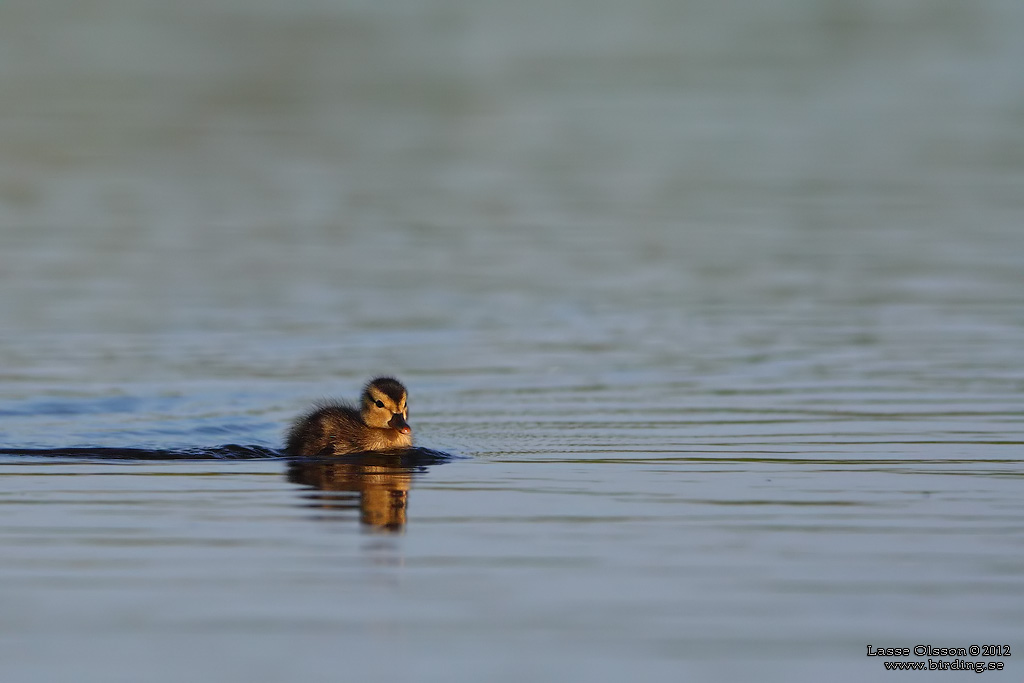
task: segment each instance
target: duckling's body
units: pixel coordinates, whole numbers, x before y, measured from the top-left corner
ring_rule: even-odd
[[[296,421],[288,433],[285,452],[289,455],[298,456],[333,455],[407,448],[412,446],[411,428],[408,423],[407,391],[401,383],[391,377],[380,377],[369,382],[364,389],[359,407],[346,403],[326,403]]]

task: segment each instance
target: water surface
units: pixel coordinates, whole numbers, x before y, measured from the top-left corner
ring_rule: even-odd
[[[105,0],[60,13],[40,2],[6,2],[0,10],[0,608],[0,672],[5,680],[89,681],[280,680],[869,680],[888,674],[864,647],[1006,643],[1024,652],[1024,362],[1024,47],[1024,6],[1012,1],[861,3],[784,0],[765,2],[514,3],[128,2]],[[445,457],[292,463],[278,454],[288,422],[322,396],[355,397],[363,381],[386,372],[407,383],[417,446]],[[1019,655],[985,680],[1020,679]]]

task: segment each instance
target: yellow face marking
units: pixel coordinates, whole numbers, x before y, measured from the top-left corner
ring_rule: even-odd
[[[374,387],[370,387],[369,394],[371,400],[375,405],[377,402],[384,403],[383,408],[376,406],[379,409],[388,409],[392,414],[397,413],[405,413],[407,409],[406,404],[406,399],[405,395],[397,406],[391,398]]]

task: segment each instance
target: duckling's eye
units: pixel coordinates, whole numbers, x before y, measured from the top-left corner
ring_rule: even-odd
[[[375,403],[375,405],[379,408],[384,408],[384,404],[382,401],[378,400]]]

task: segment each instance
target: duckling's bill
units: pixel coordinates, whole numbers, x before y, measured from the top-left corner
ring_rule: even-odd
[[[402,414],[396,412],[388,423],[388,426],[402,434],[408,434],[412,431],[410,426],[405,419]]]

